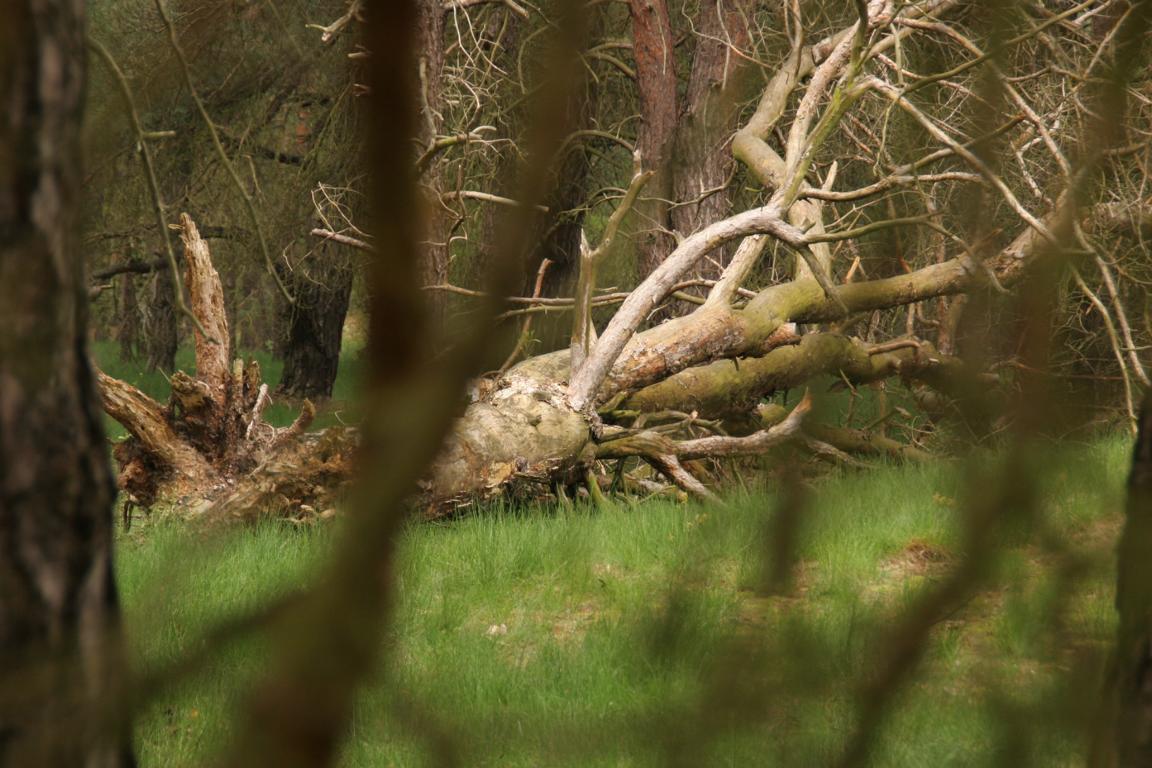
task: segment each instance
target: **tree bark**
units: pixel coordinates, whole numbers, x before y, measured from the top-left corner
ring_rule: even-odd
[[[133,360],[137,357],[139,334],[139,311],[135,280],[133,275],[127,274],[120,277],[119,304],[119,323],[116,335],[119,346],[119,352],[121,360]]]
[[[321,263],[337,262],[335,268],[318,275],[304,275],[297,279],[286,281],[296,301],[294,305],[285,305],[287,335],[283,347],[283,374],[277,390],[282,394],[296,398],[321,399],[331,397],[339,366],[344,322],[347,314],[354,276],[351,265],[344,263],[341,254],[331,247],[318,246]]]
[[[175,283],[169,270],[161,269],[156,272],[145,327],[145,348],[147,355],[147,365],[150,370],[169,372],[175,370],[175,358],[178,345],[178,321],[175,294]]]
[[[747,66],[745,60],[733,54],[732,48],[743,49],[748,45],[750,28],[747,16],[752,10],[751,0],[704,0],[695,18],[696,41],[690,74],[675,143],[674,176],[674,198],[681,204],[671,211],[672,224],[679,233],[686,236],[725,216],[729,210],[730,194],[726,184],[735,167],[735,161],[726,146],[735,128],[740,106],[740,95]],[[714,270],[702,270],[702,275],[715,277]]]
[[[156,274],[152,290],[152,297],[145,325],[147,365],[150,370],[170,373],[176,369],[175,357],[180,341],[181,318],[176,292],[176,282],[169,269],[161,268]],[[161,172],[161,198],[166,220],[171,223],[174,213],[188,196],[194,168],[195,149],[188,133],[180,132],[168,149],[172,165]],[[157,235],[173,240],[173,251],[179,253],[180,249],[173,232],[165,231]],[[155,243],[158,257],[167,250],[163,241]]]
[[[85,82],[83,3],[6,3],[0,28],[0,105],[0,280],[0,496],[0,766],[126,766],[132,763],[118,685],[123,679],[117,595],[112,570],[112,504],[114,496],[96,390],[86,352],[87,288],[75,227],[81,181],[80,130]]]
[[[667,232],[670,228],[669,209],[672,187],[669,161],[677,123],[677,85],[674,37],[666,0],[630,0],[633,47],[642,124],[640,128],[637,148],[641,155],[643,168],[655,172],[643,196],[636,206],[639,221],[636,241],[639,266],[643,276],[651,273],[664,259],[675,243]]]

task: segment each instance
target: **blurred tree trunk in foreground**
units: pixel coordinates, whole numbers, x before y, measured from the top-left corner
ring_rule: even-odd
[[[36,2],[0,5],[0,103],[5,104],[0,124],[0,326],[5,330],[0,340],[0,766],[119,766],[133,763],[112,702],[119,673],[119,614],[111,561],[113,488],[97,393],[85,349],[87,297],[73,214],[81,182],[79,139],[85,79],[83,4]]]
[[[1120,617],[1112,675],[1111,705],[1115,708],[1114,726],[1109,745],[1100,745],[1106,757],[1097,754],[1096,766],[1146,766],[1152,764],[1152,396],[1147,396],[1142,409],[1139,431],[1134,450],[1129,484],[1125,526],[1120,540],[1116,605]]]

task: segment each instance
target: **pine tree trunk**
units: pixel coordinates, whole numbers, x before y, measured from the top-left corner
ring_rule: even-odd
[[[630,0],[633,48],[642,122],[637,145],[644,169],[656,172],[635,209],[640,219],[637,249],[641,274],[646,276],[660,264],[676,244],[667,231],[671,226],[668,201],[671,197],[672,183],[669,163],[677,122],[677,84],[675,58],[675,42],[666,0]]]
[[[175,371],[175,357],[179,345],[180,323],[176,293],[176,283],[170,270],[162,269],[156,273],[147,315],[145,347],[148,369],[168,373]],[[161,194],[165,205],[165,217],[172,223],[173,208],[187,196],[187,189],[192,177],[194,149],[185,135],[181,133],[176,143],[168,149],[174,161],[172,167],[161,174],[162,182]],[[175,253],[179,253],[179,244],[172,233],[166,231],[163,236],[171,239]],[[163,243],[156,243],[157,248],[164,248]]]
[[[0,369],[0,766],[121,766],[133,763],[116,704],[120,671],[119,614],[112,567],[112,505],[114,494],[97,394],[86,352],[86,283],[74,225],[81,180],[80,131],[85,78],[83,4],[50,2],[5,3],[0,31],[0,104],[0,227]]]
[[[749,68],[746,61],[732,53],[732,49],[745,49],[749,40],[749,30],[746,18],[752,9],[750,0],[738,0],[718,6],[718,0],[705,0],[697,13],[694,25],[696,41],[683,112],[677,130],[674,161],[674,199],[685,204],[671,211],[673,227],[683,236],[688,236],[712,222],[722,219],[730,209],[730,193],[725,184],[734,170],[735,162],[726,144],[735,128],[741,102],[740,98]],[[717,277],[714,270],[699,276]]]
[[[117,338],[121,360],[134,360],[137,355],[140,334],[139,327],[139,310],[134,276],[130,274],[120,276],[119,297],[119,322],[117,332]]]

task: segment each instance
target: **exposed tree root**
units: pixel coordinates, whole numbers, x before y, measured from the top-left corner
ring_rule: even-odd
[[[286,429],[276,429],[261,419],[268,395],[257,363],[232,362],[228,345],[229,334],[222,287],[205,242],[186,213],[179,224],[184,245],[185,282],[189,291],[191,309],[203,330],[195,332],[195,376],[177,372],[171,377],[171,395],[166,405],[158,403],[136,388],[101,372],[97,376],[106,411],[129,431],[130,437],[115,447],[114,454],[120,466],[119,484],[129,503],[148,506],[160,499],[173,500],[188,497],[198,500],[214,497],[259,475],[262,488],[296,456],[292,493],[279,494],[292,505],[317,500],[313,487],[332,489],[335,464],[346,474],[348,467],[341,457],[351,453],[309,446],[305,451],[301,440],[315,413],[307,400],[296,423]]]

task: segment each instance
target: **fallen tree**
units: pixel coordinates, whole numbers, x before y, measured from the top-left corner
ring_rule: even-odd
[[[838,312],[813,279],[766,289],[742,309],[713,305],[635,335],[604,378],[592,403],[581,409],[573,403],[569,350],[531,358],[487,383],[484,394],[468,405],[421,488],[418,503],[432,515],[445,514],[483,498],[508,493],[546,491],[553,483],[584,477],[591,462],[630,455],[647,459],[673,482],[698,496],[706,495],[674,458],[741,455],[763,451],[796,433],[804,409],[740,440],[743,447],[734,451],[732,442],[648,441],[642,429],[630,440],[627,428],[604,424],[663,411],[693,411],[706,419],[750,412],[769,393],[801,386],[819,374],[835,373],[854,383],[866,383],[896,375],[924,379],[950,363],[916,340],[871,346],[838,333],[795,334],[795,322],[835,316]],[[209,336],[196,332],[196,373],[174,373],[170,401],[163,406],[127,383],[99,374],[106,410],[132,434],[114,450],[121,467],[120,485],[132,503],[150,505],[159,498],[183,500],[198,511],[245,516],[270,510],[323,511],[333,506],[352,467],[356,431],[344,427],[308,434],[315,408],[307,401],[293,426],[278,430],[261,419],[269,398],[257,364],[231,360],[219,278],[194,224],[186,214],[180,218],[190,306]],[[962,291],[980,281],[957,260],[899,278],[839,288],[839,301],[858,309],[891,306]],[[1027,237],[988,266],[1010,286],[1036,257],[1033,238]],[[915,455],[889,446],[890,455]]]
[[[1069,252],[1093,253],[1078,225],[1087,214],[1082,194],[1041,195],[1037,213],[1025,206],[1005,177],[972,148],[985,138],[926,115],[910,94],[988,63],[989,57],[941,18],[959,4],[949,0],[900,5],[870,1],[854,24],[809,46],[798,39],[733,143],[733,154],[765,188],[763,203],[687,234],[621,305],[598,338],[591,323],[596,270],[650,174],[638,166],[597,247],[584,243],[570,349],[532,357],[480,383],[415,496],[428,515],[440,515],[497,495],[536,494],[579,482],[600,493],[590,470],[599,462],[637,456],[678,487],[698,497],[711,494],[683,462],[759,452],[800,437],[842,450],[919,461],[925,452],[881,435],[805,423],[808,400],[788,414],[756,412],[766,397],[829,373],[853,385],[896,377],[946,392],[948,379],[958,371],[978,387],[993,387],[997,379],[988,372],[973,371],[914,336],[868,342],[847,332],[859,316],[950,296],[1007,293],[1037,271],[1068,262]],[[294,426],[277,431],[260,419],[267,393],[255,364],[232,363],[218,277],[194,225],[186,215],[181,220],[191,309],[205,330],[196,337],[196,376],[174,375],[171,400],[162,407],[125,383],[101,376],[106,408],[133,436],[117,447],[122,487],[137,504],[192,495],[197,508],[213,515],[246,515],[271,508],[322,512],[333,504],[351,467],[355,433],[345,429],[307,433],[313,410],[308,402]],[[905,113],[938,147],[912,163],[889,164],[889,172],[856,189],[837,189],[838,160],[831,160],[818,180],[813,163],[852,107],[865,103]],[[857,214],[856,203],[909,187],[930,199],[941,185],[968,189],[996,203],[999,218],[1017,221],[1013,238],[978,227],[964,238],[947,229],[943,212],[879,219],[857,227],[825,224],[826,209],[841,203]],[[880,230],[924,226],[938,235],[935,262],[885,278],[854,280],[860,260],[837,272],[832,244],[859,241]],[[996,136],[1019,129],[1022,139],[1045,146],[1066,190],[1085,184],[1085,170],[1074,172],[1048,133],[1046,121],[1007,80],[1001,82],[1014,113],[994,115],[988,130]],[[690,314],[644,329],[647,319],[710,253],[736,243],[735,254],[700,306]],[[913,35],[942,32],[970,56],[966,63],[938,76],[916,77],[886,55]],[[1117,294],[1108,307],[1099,301],[1124,376],[1144,377]],[[752,290],[747,285],[770,245],[793,261],[793,279]],[[691,430],[736,415],[759,420],[750,434],[701,436]],[[770,143],[796,91],[801,92],[779,153]],[[1049,16],[1017,44],[1077,15],[1067,11]],[[682,429],[652,430],[648,420],[667,412]],[[935,324],[941,340],[956,333],[944,318]],[[959,166],[931,173],[927,166],[944,162]],[[899,88],[876,73],[895,73]]]

